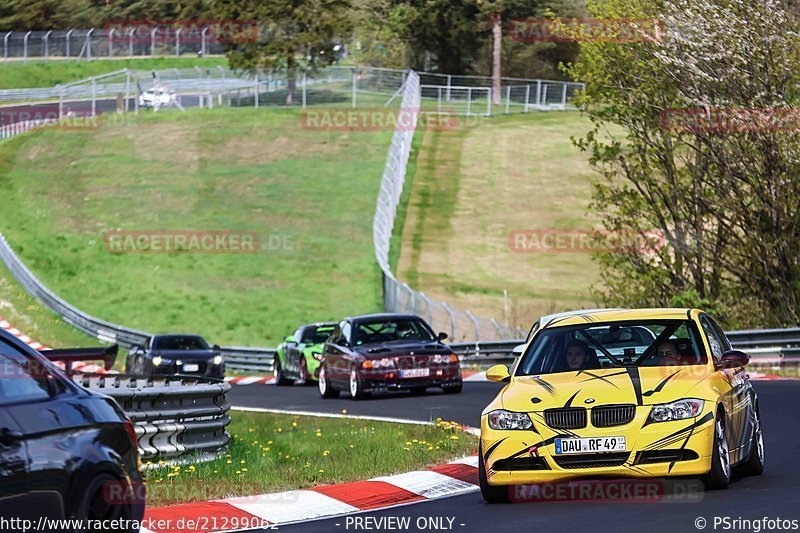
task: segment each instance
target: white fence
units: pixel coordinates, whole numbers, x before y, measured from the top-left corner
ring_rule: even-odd
[[[479,318],[468,311],[458,311],[443,303],[435,301],[421,292],[414,290],[397,279],[392,271],[389,258],[391,237],[394,229],[398,207],[403,191],[410,152],[417,120],[414,115],[414,128],[398,124],[393,135],[382,178],[373,224],[373,236],[376,259],[383,273],[384,304],[387,311],[415,313],[426,319],[435,329],[447,332],[452,341],[504,339],[519,337],[521,333],[503,326],[496,321]],[[419,110],[422,105],[422,89],[419,75],[413,71],[409,71],[402,92],[401,109]],[[484,92],[489,106],[491,102],[491,94]],[[491,106],[486,111],[491,113]]]

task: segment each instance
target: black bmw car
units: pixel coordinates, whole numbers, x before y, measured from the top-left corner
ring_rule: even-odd
[[[47,359],[12,336],[0,330],[0,516],[7,520],[4,531],[34,529],[26,520],[36,524],[45,519],[142,520],[145,504],[145,487],[141,473],[137,438],[134,427],[113,399],[77,386]],[[45,530],[57,530],[58,526],[52,523],[44,523]]]
[[[225,364],[219,346],[210,347],[202,337],[197,335],[174,334],[170,335],[156,335],[147,340],[144,345],[135,347],[129,352],[126,364],[126,372],[130,374],[147,376],[185,374],[221,379],[225,377]]]
[[[460,393],[462,389],[462,378],[459,360],[449,347],[441,342],[448,336],[444,333],[434,334],[430,326],[418,316],[399,314],[375,314],[348,318],[341,321],[324,346],[322,362],[319,371],[319,391],[323,398],[337,397],[341,391],[348,391],[353,399],[358,400],[376,391],[405,390],[420,393],[431,387],[439,387],[446,393]]]

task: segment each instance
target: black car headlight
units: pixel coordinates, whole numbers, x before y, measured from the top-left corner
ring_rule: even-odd
[[[526,430],[532,428],[532,421],[527,413],[512,412],[504,410],[496,410],[488,413],[488,424],[491,429],[500,430]]]
[[[322,359],[322,353],[318,352],[311,352],[312,357],[316,360],[319,361],[323,360]]]
[[[154,366],[160,366],[169,365],[173,363],[173,360],[161,357],[162,356],[157,355],[153,357],[152,362]]]
[[[664,404],[653,405],[649,418],[651,422],[662,422],[676,420],[682,420],[696,417],[702,412],[704,405],[704,400],[696,399],[684,399],[673,402]]]
[[[212,361],[213,365],[221,365],[223,362],[223,356],[219,354],[215,356],[214,357]]]

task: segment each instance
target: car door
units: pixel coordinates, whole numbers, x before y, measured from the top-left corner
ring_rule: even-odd
[[[345,384],[349,379],[350,361],[350,347],[351,326],[348,321],[343,321],[325,345],[325,355],[326,367],[330,380]]]
[[[303,331],[302,327],[296,330],[293,335],[293,340],[286,343],[285,353],[286,365],[288,371],[293,375],[298,375],[299,371],[299,351],[298,347]]]
[[[53,403],[63,389],[60,381],[51,377],[50,368],[20,348],[0,339],[0,365],[2,372],[0,383],[0,441],[0,452],[3,456],[2,468],[7,469],[12,483],[24,479],[26,491],[22,497],[8,497],[5,506],[18,500],[9,515],[3,512],[2,516],[59,518],[65,515],[66,470],[61,455],[66,436],[59,431],[66,418]]]
[[[709,344],[716,371],[722,374],[724,381],[729,384],[728,390],[724,391],[722,400],[725,407],[726,415],[725,427],[731,455],[730,462],[734,464],[744,457],[743,453],[748,451],[753,431],[751,419],[753,407],[749,381],[745,368],[722,368],[720,361],[724,353],[731,349],[729,341],[714,320],[709,315],[701,315],[700,322]]]
[[[33,507],[28,487],[28,458],[25,444],[20,427],[4,407],[0,406],[0,516],[9,518],[14,517],[22,518],[20,511]],[[0,381],[0,397],[2,397],[3,383],[6,378],[5,371]],[[31,513],[24,511],[26,515]]]

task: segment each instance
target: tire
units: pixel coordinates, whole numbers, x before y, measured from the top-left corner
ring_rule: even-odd
[[[486,502],[490,504],[503,503],[509,503],[509,486],[493,486],[488,484],[488,483],[482,449],[483,448],[479,447],[478,461],[479,471],[479,483],[482,496]]]
[[[320,395],[323,399],[330,399],[339,397],[340,391],[333,388],[329,381],[327,376],[327,372],[324,365],[320,365],[319,374],[318,388]]]
[[[139,505],[143,506],[144,502],[127,501],[125,496],[120,495],[120,501],[115,501],[107,495],[116,493],[116,490],[109,490],[109,484],[115,485],[123,482],[107,473],[100,473],[87,486],[76,513],[76,519],[85,522],[89,520],[132,520],[134,516],[133,507]],[[127,528],[118,531],[133,532],[133,528]]]
[[[275,385],[280,386],[284,386],[292,384],[292,381],[285,377],[280,360],[276,353],[274,360],[274,367],[273,374],[274,372]]]
[[[363,382],[360,377],[356,368],[352,366],[349,381],[349,390],[352,400],[361,400],[367,397],[368,395],[364,390],[364,386]]]
[[[301,367],[300,371],[301,379],[298,383],[302,384],[304,386],[310,386],[314,385],[311,375],[308,370],[308,366],[307,361],[304,354],[301,361]]]
[[[760,414],[757,403],[755,409],[755,425],[753,439],[753,444],[748,459],[740,465],[741,472],[747,475],[755,476],[763,474],[764,470],[764,450],[763,437],[760,418]]]
[[[464,383],[460,382],[455,386],[449,387],[442,387],[444,394],[460,394],[463,388],[463,384]]]
[[[730,461],[729,446],[724,431],[725,426],[724,415],[721,409],[717,414],[715,421],[711,470],[703,478],[703,482],[706,489],[713,490],[727,489],[731,480],[732,472]]]

